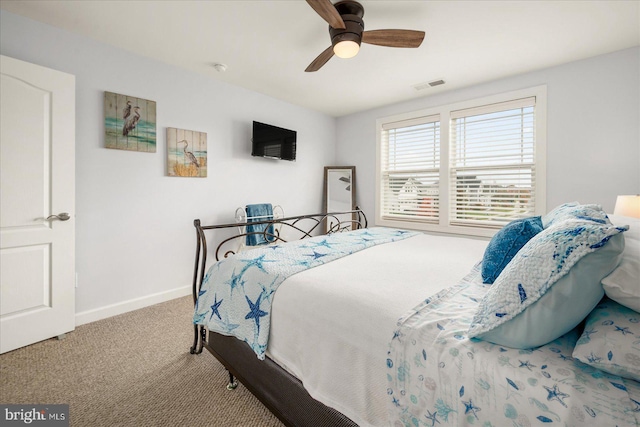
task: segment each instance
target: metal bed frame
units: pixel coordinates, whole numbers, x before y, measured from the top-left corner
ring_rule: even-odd
[[[268,357],[261,361],[246,343],[233,337],[223,335],[209,331],[202,325],[194,325],[194,338],[190,354],[200,354],[205,347],[225,368],[229,374],[227,389],[232,390],[237,387],[236,378],[287,426],[296,427],[310,426],[345,427],[354,427],[358,425],[339,412],[312,398],[304,388],[301,381],[283,369]],[[222,236],[220,242],[212,253],[216,262],[233,254],[241,245],[237,245],[238,239],[242,242],[249,235],[261,234],[270,244],[308,238],[321,233],[326,229],[329,234],[367,227],[367,220],[363,211],[357,207],[351,211],[295,216],[254,222],[234,223],[204,226],[199,219],[194,220],[197,240],[193,280],[193,299],[195,304],[206,273],[208,249],[207,234],[215,230],[236,231],[228,237]],[[248,231],[247,226],[266,225],[263,231]]]

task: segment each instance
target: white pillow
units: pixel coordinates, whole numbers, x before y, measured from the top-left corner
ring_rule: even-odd
[[[609,215],[609,218],[614,225],[618,226],[629,225],[629,230],[624,233],[625,237],[625,247],[620,264],[614,271],[602,280],[602,284],[606,294],[609,298],[640,313],[640,219],[620,216],[616,215]]]

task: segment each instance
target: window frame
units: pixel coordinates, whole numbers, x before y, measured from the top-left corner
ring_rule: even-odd
[[[439,115],[415,117],[408,121],[400,121],[388,122],[382,125],[383,127],[382,131],[390,132],[400,129],[405,133],[405,137],[414,138],[413,134],[419,134],[424,132],[425,136],[438,141],[437,148],[433,150],[433,157],[427,160],[423,165],[417,164],[411,160],[407,160],[418,153],[412,153],[417,147],[410,147],[412,144],[402,146],[399,152],[392,154],[391,145],[395,146],[396,136],[386,138],[381,138],[380,143],[381,145],[378,151],[381,157],[380,166],[386,158],[385,164],[387,165],[386,172],[379,168],[381,186],[384,181],[391,186],[391,177],[405,174],[414,175],[430,175],[435,176],[439,181],[440,173],[440,163],[442,157],[439,152],[440,148],[439,138],[441,121]],[[425,126],[425,129],[404,132],[404,130],[418,126]],[[406,218],[397,220],[401,221],[416,221],[412,218]],[[438,129],[433,128],[433,133],[429,127],[431,125],[436,125]],[[412,163],[411,168],[407,169],[407,163]],[[384,156],[382,150],[382,146],[386,147]],[[426,219],[426,223],[435,221]],[[428,148],[434,145],[427,143]],[[413,212],[408,215],[413,216],[416,212]],[[433,161],[433,165],[428,164]],[[418,148],[417,151],[423,151]],[[430,151],[427,147],[426,151]]]
[[[492,237],[499,229],[475,226],[450,225],[451,199],[450,165],[451,129],[452,122],[451,115],[454,111],[476,108],[526,98],[535,97],[535,143],[534,147],[535,183],[535,202],[534,215],[543,215],[546,211],[546,140],[547,118],[547,89],[546,84],[534,87],[507,92],[483,97],[380,118],[376,119],[376,166],[375,225],[380,226],[411,229],[430,232],[461,235]],[[383,126],[396,122],[408,121],[418,118],[429,116],[439,116],[440,120],[439,223],[435,224],[408,220],[390,219],[382,219],[382,196],[384,189],[382,185],[382,155],[381,151]]]

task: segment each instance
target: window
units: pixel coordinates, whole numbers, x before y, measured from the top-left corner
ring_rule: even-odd
[[[394,122],[383,125],[381,146],[382,166],[381,175],[383,190],[381,202],[386,217],[410,221],[417,219],[421,221],[436,223],[438,218],[439,199],[440,131],[440,125],[438,116],[420,118],[408,121]]]
[[[545,145],[546,87],[530,89],[378,120],[378,170],[376,210],[376,223],[380,225],[488,236],[513,219],[544,213],[545,187]]]

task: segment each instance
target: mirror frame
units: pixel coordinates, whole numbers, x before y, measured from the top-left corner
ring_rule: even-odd
[[[330,213],[330,209],[328,195],[329,188],[328,184],[329,172],[332,171],[348,170],[351,174],[351,205],[349,210],[354,210],[356,207],[356,166],[324,166],[324,184],[323,199],[324,213]],[[325,221],[325,232],[327,231],[328,225]],[[353,219],[356,220],[356,217],[355,213]]]

